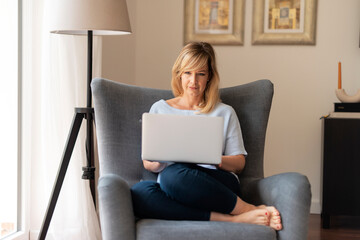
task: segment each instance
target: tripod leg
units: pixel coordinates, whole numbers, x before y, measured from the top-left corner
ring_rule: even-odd
[[[92,194],[93,202],[96,209],[95,181],[95,169],[94,164],[95,166],[94,139],[94,132],[93,128],[94,116],[94,109],[92,108],[79,108],[76,110],[85,114],[85,116],[87,125],[86,146],[86,150],[87,166],[82,168],[83,172],[82,179],[84,179],[89,180],[91,193]]]
[[[90,167],[95,166],[94,155],[94,140],[93,121],[93,117],[92,119],[93,114],[92,113],[88,113],[86,118],[87,122],[87,147],[86,145],[87,153],[87,167]],[[90,188],[94,204],[96,207],[95,185],[95,179],[94,172],[92,172],[92,175],[89,180],[90,184]]]
[[[81,126],[82,121],[85,115],[80,113],[75,113],[69,135],[67,141],[66,146],[63,153],[62,161],[57,174],[56,181],[53,187],[51,198],[47,209],[45,217],[43,221],[42,226],[40,231],[39,240],[44,240],[46,236],[50,223],[56,204],[62,185],[70,160],[75,143]]]

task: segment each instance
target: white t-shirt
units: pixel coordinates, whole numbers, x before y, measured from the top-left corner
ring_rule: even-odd
[[[191,115],[198,116],[200,115],[205,116],[224,117],[223,150],[223,155],[237,155],[242,154],[246,156],[247,154],[244,146],[240,124],[237,117],[236,113],[232,107],[223,103],[218,103],[213,110],[209,113],[204,114],[200,113],[196,110],[183,110],[175,108],[169,105],[166,101],[162,99],[154,103],[151,108],[149,112],[151,113],[162,114]],[[203,167],[215,169],[215,166],[198,164]]]

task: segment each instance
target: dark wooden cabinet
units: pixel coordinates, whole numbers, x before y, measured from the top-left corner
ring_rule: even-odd
[[[323,185],[322,208],[322,224],[323,228],[330,228],[330,217],[337,215],[345,215],[360,216],[360,119],[340,118],[325,118],[323,124]]]

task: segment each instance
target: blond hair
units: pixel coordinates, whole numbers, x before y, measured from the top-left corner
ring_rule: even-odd
[[[171,84],[173,93],[175,97],[181,96],[183,94],[183,90],[181,82],[181,76],[184,72],[189,71],[196,71],[202,69],[206,67],[208,70],[208,74],[209,78],[204,93],[203,100],[199,106],[200,113],[208,113],[212,111],[217,103],[220,102],[219,91],[219,81],[220,81],[216,65],[215,53],[212,47],[209,43],[203,42],[194,42],[186,45],[181,51],[173,66],[172,71],[172,79]]]

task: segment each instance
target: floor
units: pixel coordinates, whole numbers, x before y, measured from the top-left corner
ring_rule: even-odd
[[[321,229],[321,219],[320,215],[316,214],[311,214],[309,224],[309,229],[308,240],[360,240],[360,217],[344,217],[346,216],[331,217],[331,224],[329,229]]]

